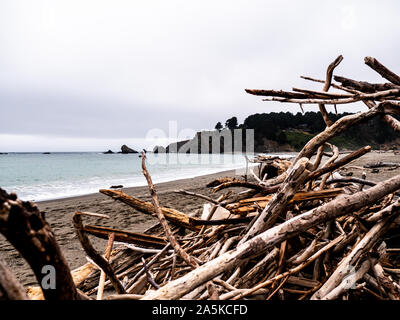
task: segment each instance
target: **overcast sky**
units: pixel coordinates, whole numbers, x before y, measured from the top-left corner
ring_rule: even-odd
[[[294,86],[316,89],[321,87],[298,78],[302,75],[324,78],[327,65],[341,53],[345,58],[334,73],[362,80],[380,82],[381,78],[363,63],[364,56],[373,56],[393,70],[400,73],[400,18],[400,1],[237,1],[233,0],[191,1],[152,1],[26,0],[0,0],[0,151],[98,151],[110,149],[117,150],[124,142],[136,149],[153,147],[154,141],[144,141],[150,129],[158,128],[168,133],[168,121],[177,121],[178,131],[186,128],[197,130],[214,128],[215,123],[236,115],[241,123],[249,114],[274,111],[299,111],[299,107],[285,104],[262,102],[260,98],[245,93],[244,88],[277,89],[290,89]],[[359,111],[365,108],[361,105],[339,107],[339,111]],[[316,106],[307,106],[306,110],[318,110]]]

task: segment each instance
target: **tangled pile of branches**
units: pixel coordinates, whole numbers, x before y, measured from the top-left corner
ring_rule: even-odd
[[[142,166],[153,202],[146,202],[118,190],[105,189],[100,192],[141,212],[157,216],[159,222],[141,234],[93,225],[84,225],[82,218],[86,215],[105,216],[97,213],[76,212],[72,220],[79,239],[89,259],[87,264],[71,272],[55,240],[53,232],[35,205],[18,200],[16,195],[0,190],[0,231],[28,261],[40,285],[43,279],[42,266],[51,265],[56,268],[56,288],[32,287],[26,292],[4,264],[0,264],[0,298],[15,299],[102,299],[302,299],[361,299],[367,297],[382,299],[400,299],[400,266],[397,258],[400,249],[388,240],[399,228],[400,200],[398,194],[400,187],[400,174],[380,183],[340,175],[339,171],[351,162],[369,152],[371,147],[367,146],[341,157],[337,147],[329,143],[332,138],[359,123],[380,115],[394,130],[400,130],[400,123],[395,116],[400,114],[400,78],[375,59],[367,57],[364,62],[390,82],[375,84],[334,76],[336,83],[332,83],[333,71],[342,60],[341,55],[328,67],[325,80],[302,78],[323,83],[322,91],[293,88],[292,92],[269,90],[245,90],[251,94],[267,96],[265,100],[300,104],[301,108],[307,104],[318,104],[327,128],[310,140],[293,160],[269,157],[258,157],[252,161],[259,162],[259,172],[252,171],[253,179],[223,178],[208,184],[215,192],[229,189],[215,198],[182,190],[175,191],[182,195],[203,198],[207,203],[201,215],[189,215],[174,209],[161,206],[146,165],[146,154],[142,152]],[[346,116],[333,123],[324,106],[353,103],[361,100],[368,107],[367,111]],[[104,255],[97,252],[90,243],[89,235],[109,239]],[[327,92],[332,87],[347,93]]]

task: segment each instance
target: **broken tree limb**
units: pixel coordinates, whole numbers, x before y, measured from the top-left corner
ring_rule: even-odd
[[[343,55],[339,55],[327,68],[325,84],[324,83],[323,91],[326,92],[328,91],[331,85],[332,79],[332,75],[334,70],[340,63],[343,59]],[[324,104],[319,104],[319,109],[327,127],[332,126],[333,122],[329,117]]]
[[[379,91],[385,91],[393,89],[400,89],[400,86],[390,83],[376,84],[363,81],[358,81],[340,76],[334,76],[334,80],[341,83],[342,87],[349,88],[356,90],[357,92],[372,93]]]
[[[0,300],[27,300],[29,299],[25,292],[24,288],[16,278],[14,275],[2,260],[0,258]]]
[[[89,239],[84,230],[84,229],[80,212],[78,210],[73,216],[73,223],[80,242],[86,253],[105,273],[108,277],[111,282],[117,293],[122,294],[126,293],[124,288],[119,280],[116,276],[114,271],[110,264],[99,254],[96,251],[91,244]]]
[[[339,156],[339,149],[335,146],[328,143],[327,142],[328,146],[330,146],[331,147],[333,154],[325,163],[322,167],[321,169],[323,169],[325,167],[327,167],[336,160]],[[328,179],[331,173],[332,172],[325,174],[322,178],[322,180],[320,184],[320,189],[324,189],[325,187],[326,180]]]
[[[379,284],[385,288],[388,292],[390,299],[395,300],[400,300],[400,288],[399,284],[394,281],[391,277],[390,275],[385,274],[384,270],[381,264],[378,261],[378,263],[374,265],[372,269],[377,280]]]
[[[176,190],[173,192],[177,193],[190,196],[197,197],[203,199],[216,205],[219,205],[219,202],[216,200],[215,200],[212,198],[202,194],[196,193],[191,192],[183,190]]]
[[[366,65],[370,67],[378,73],[384,78],[396,85],[400,85],[400,77],[396,74],[383,65],[376,59],[372,57],[365,57],[364,61]]]
[[[18,199],[14,193],[10,195],[2,189],[0,189],[0,231],[6,238],[21,254],[31,267],[39,284],[42,288],[46,300],[75,300],[80,298],[73,281],[69,267],[60,249],[53,232],[43,215],[35,205],[29,202],[25,202]],[[49,274],[43,271],[45,266],[52,266],[55,270],[55,277],[56,289],[46,286],[44,289],[42,280]]]
[[[314,171],[310,173],[308,179],[307,177],[307,181],[313,180],[317,178],[326,173],[331,172],[345,165],[358,158],[371,151],[371,147],[370,146],[366,146],[357,150],[330,164],[320,169]]]
[[[311,158],[314,153],[315,153],[319,146],[325,143],[330,139],[335,136],[345,131],[352,126],[358,123],[365,121],[374,117],[383,112],[382,104],[378,104],[377,106],[365,112],[361,113],[354,114],[347,116],[343,117],[335,122],[332,126],[328,127],[322,132],[311,139],[298,154],[295,161],[296,162],[303,157]]]

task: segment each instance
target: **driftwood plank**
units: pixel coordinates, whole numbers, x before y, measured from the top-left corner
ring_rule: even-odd
[[[146,247],[159,248],[163,248],[167,243],[166,238],[140,233],[138,233],[100,226],[86,225],[84,227],[84,231],[89,234],[93,235],[100,238],[107,239],[111,233],[115,233],[115,241],[123,242],[128,243],[140,245]]]

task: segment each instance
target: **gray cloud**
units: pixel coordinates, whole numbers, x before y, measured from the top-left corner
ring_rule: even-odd
[[[0,3],[0,113],[1,117],[0,138],[6,134],[20,134],[45,137],[63,137],[64,150],[72,150],[73,146],[68,144],[68,139],[124,139],[143,138],[148,130],[157,127],[167,131],[168,120],[177,120],[179,128],[205,129],[236,114],[241,122],[247,115],[258,112],[281,111],[297,112],[299,107],[261,102],[259,98],[245,94],[244,88],[264,88],[289,89],[293,86],[320,88],[315,84],[307,83],[298,77],[303,74],[323,78],[327,65],[340,53],[345,59],[337,69],[338,74],[371,81],[380,81],[380,77],[363,64],[363,58],[370,54],[394,70],[400,71],[400,64],[398,60],[400,23],[397,17],[400,7],[398,1],[337,1],[333,2],[309,1],[127,1],[21,1],[5,0]],[[364,107],[358,106],[340,107],[339,111],[359,111]],[[25,149],[23,143],[17,138],[18,150]],[[313,106],[307,110],[318,110]]]

